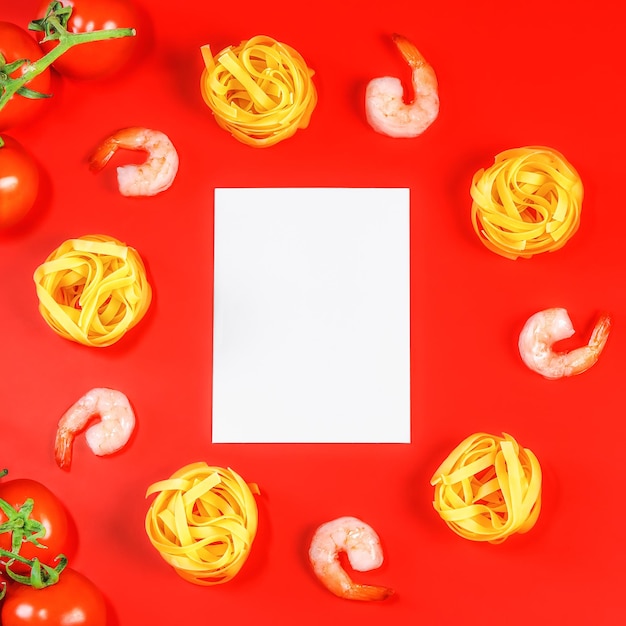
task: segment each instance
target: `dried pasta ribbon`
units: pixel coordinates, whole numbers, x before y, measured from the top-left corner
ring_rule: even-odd
[[[247,559],[257,530],[258,512],[253,493],[260,494],[257,484],[248,484],[232,469],[209,466],[202,461],[184,466],[168,479],[156,482],[147,489],[146,497],[158,493],[146,515],[145,528],[151,543],[182,578],[195,584],[209,586],[227,582],[237,574]]]
[[[312,80],[314,73],[296,50],[267,36],[260,35],[244,41],[239,46],[226,48],[214,58],[208,45],[202,46],[201,50],[205,65],[201,80],[201,91],[205,102],[212,111],[219,126],[228,131],[240,141],[250,146],[261,147],[270,146],[290,137],[300,128],[306,128],[317,102],[317,92]]]
[[[147,279],[144,265],[138,253],[115,238],[97,234],[66,241],[48,256],[45,262],[36,269],[33,276],[39,301],[39,311],[49,326],[62,337],[88,346],[105,347],[116,342],[143,318],[151,302],[152,291]]]
[[[531,146],[507,150],[497,155],[494,164],[486,170],[481,169],[474,175],[470,190],[472,199],[471,218],[474,230],[486,247],[501,256],[512,259],[520,257],[529,258],[536,254],[558,250],[578,231],[583,196],[583,185],[578,173],[562,154],[550,148],[538,146]]]
[[[501,543],[514,533],[527,533],[536,523],[541,507],[541,468],[535,455],[528,449],[520,447],[513,437],[505,433],[500,437],[478,432],[467,438],[454,449],[433,475],[431,483],[435,488],[433,505],[435,509],[450,528],[460,536],[470,540]]]

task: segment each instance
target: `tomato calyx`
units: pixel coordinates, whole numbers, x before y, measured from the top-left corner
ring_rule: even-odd
[[[49,97],[26,87],[27,83],[43,72],[68,50],[74,46],[90,42],[135,36],[136,32],[134,28],[120,28],[77,33],[69,32],[66,27],[72,11],[72,6],[65,7],[57,0],[53,0],[50,4],[46,14],[43,18],[31,21],[28,29],[46,34],[41,41],[58,41],[57,45],[46,54],[36,61],[32,62],[27,59],[20,59],[7,64],[4,59],[0,57],[0,111],[15,94],[30,98]],[[16,77],[10,76],[16,70],[21,68],[27,64],[27,71]]]
[[[43,563],[37,558],[27,559],[17,554],[0,549],[0,555],[5,555],[10,557],[4,565],[5,572],[11,579],[18,583],[32,587],[35,589],[42,589],[58,583],[61,574],[68,564],[68,559],[63,555],[58,555],[56,559],[59,562],[54,567]],[[29,568],[29,574],[20,574],[13,571],[10,567],[16,560]],[[3,588],[0,592],[0,599],[2,599],[5,589]]]
[[[68,21],[71,16],[73,7],[70,5],[66,7],[58,0],[53,0],[48,7],[46,14],[43,18],[37,20],[33,20],[29,26],[29,29],[36,30],[46,33],[46,40],[55,39],[55,27],[50,18],[55,17],[63,29],[67,29]]]
[[[41,522],[30,517],[32,513],[34,502],[32,498],[27,498],[23,504],[17,509],[12,506],[4,500],[0,498],[0,508],[7,519],[4,523],[0,524],[0,533],[7,532],[12,532],[11,549],[14,553],[18,553],[23,541],[29,541],[38,547],[45,547],[37,540],[45,535],[45,528]]]

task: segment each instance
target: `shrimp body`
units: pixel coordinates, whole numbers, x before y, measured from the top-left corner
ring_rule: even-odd
[[[567,352],[558,352],[553,349],[553,344],[561,340],[571,337],[575,331],[566,309],[562,308],[551,308],[535,314],[528,319],[520,334],[518,345],[521,358],[528,367],[548,379],[555,379],[580,374],[594,365],[597,361],[607,341],[612,322],[610,316],[606,313],[602,314],[595,326],[588,344]]]
[[[55,459],[60,468],[67,468],[71,465],[72,447],[75,436],[84,430],[88,445],[94,454],[100,456],[114,453],[123,447],[128,441],[135,427],[135,415],[128,399],[122,392],[107,388],[94,388],[89,391],[70,407],[59,420],[55,443]],[[100,420],[88,426],[88,422],[99,416]]]
[[[415,137],[423,133],[437,118],[439,110],[438,82],[433,68],[424,58],[414,45],[401,35],[393,34],[392,39],[411,68],[414,97],[410,103],[404,102],[404,91],[400,79],[393,77],[382,77],[371,80],[366,87],[366,118],[373,129],[380,133],[399,138]]]
[[[354,517],[341,517],[320,526],[315,533],[309,548],[309,560],[317,577],[331,592],[340,597],[348,599],[369,601],[374,600],[383,600],[392,594],[393,590],[386,587],[357,584],[353,582],[341,565],[338,558],[340,552],[346,552],[350,565],[357,571],[367,571],[380,567],[383,561],[383,556],[378,535],[369,525]]]
[[[138,164],[131,164],[118,167],[117,172],[118,187],[121,194],[125,196],[153,196],[169,188],[173,182],[178,170],[179,160],[177,152],[169,138],[160,131],[139,127],[130,127],[118,131],[103,141],[90,158],[90,169],[97,171],[103,168],[119,148],[147,152],[148,156],[145,162]]]

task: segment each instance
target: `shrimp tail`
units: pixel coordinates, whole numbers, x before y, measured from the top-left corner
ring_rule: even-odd
[[[424,57],[419,51],[415,45],[405,37],[394,32],[392,39],[405,60],[413,70],[414,69],[427,65],[426,59]]]
[[[593,330],[589,343],[597,352],[599,354],[603,350],[608,338],[612,325],[612,319],[609,313],[603,312],[599,318]]]
[[[89,160],[89,167],[91,171],[100,171],[108,163],[119,147],[119,142],[114,138],[109,138],[100,144],[92,154]]]
[[[394,594],[394,590],[389,587],[356,583],[342,570],[337,577],[332,577],[321,575],[318,571],[318,576],[325,587],[335,595],[341,598],[352,600],[367,601],[378,601],[383,600]]]
[[[72,449],[74,437],[72,432],[61,427],[57,432],[55,443],[55,459],[58,466],[62,469],[69,469],[72,457]]]
[[[394,594],[394,590],[388,587],[380,586],[357,584],[353,584],[345,593],[343,597],[349,599],[365,601],[379,601],[384,600]]]

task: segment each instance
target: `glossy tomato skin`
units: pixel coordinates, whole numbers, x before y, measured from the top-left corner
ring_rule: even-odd
[[[12,584],[9,588],[0,613],[2,626],[46,625],[57,626],[64,624],[75,626],[106,626],[107,620],[105,599],[101,592],[92,581],[79,572],[67,567],[61,574],[58,582],[42,589],[35,589],[29,586],[20,584]]]
[[[70,541],[71,535],[68,514],[63,504],[51,490],[37,481],[30,479],[21,478],[0,481],[0,497],[17,510],[30,497],[34,503],[31,518],[40,521],[46,530],[45,535],[38,541],[48,548],[37,547],[30,542],[22,542],[19,554],[25,558],[30,559],[37,557],[40,562],[53,566],[57,564],[56,557],[62,553],[67,554],[70,548]],[[0,547],[6,550],[11,550],[11,532],[0,533]],[[11,568],[15,573],[28,573],[28,566],[23,565],[16,561]],[[0,509],[0,524],[4,523],[7,519],[6,515]],[[0,622],[4,626],[4,621]]]
[[[72,47],[53,63],[53,67],[62,75],[75,79],[94,79],[109,76],[116,73],[129,63],[134,54],[136,46],[136,36],[117,39],[86,43]],[[75,33],[122,28],[136,28],[139,20],[138,13],[131,0],[61,0],[62,6],[73,6],[72,12],[67,27],[68,31]],[[39,17],[43,17],[50,2],[44,0],[38,13]],[[56,44],[52,42],[44,42],[40,45],[45,52],[50,51]]]
[[[37,198],[39,186],[39,168],[32,157],[19,142],[8,136],[2,134],[2,140],[5,144],[0,147],[0,230],[13,226],[22,220],[28,213],[33,206]]]
[[[7,64],[22,58],[28,59],[32,64],[43,56],[42,50],[37,42],[29,32],[10,22],[0,21],[0,52]],[[9,101],[0,111],[0,130],[4,130],[21,125],[32,120],[41,113],[46,103],[46,99],[31,99],[15,93]],[[50,71],[46,68],[42,73],[37,76],[26,85],[29,89],[45,94],[50,95],[51,79]],[[10,75],[17,79],[26,72],[27,65],[24,65]]]

